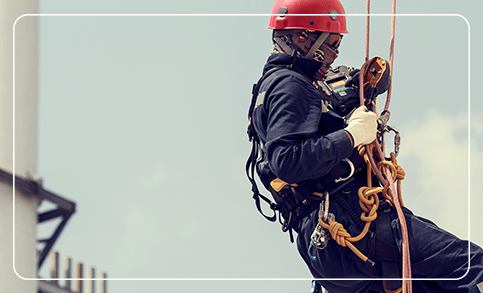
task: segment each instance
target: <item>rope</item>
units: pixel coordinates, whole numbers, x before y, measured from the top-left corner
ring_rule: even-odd
[[[402,198],[402,193],[401,182],[405,177],[406,174],[402,167],[398,165],[394,151],[390,155],[390,161],[386,160],[380,161],[377,165],[379,172],[383,173],[387,179],[383,185],[382,194],[383,198],[394,206],[396,207],[397,212],[401,225],[401,231],[403,239],[403,276],[402,289],[393,291],[388,290],[384,287],[386,292],[391,293],[408,292],[412,292],[412,285],[410,280],[411,274],[411,269],[410,265],[405,267],[404,264],[410,264],[410,257],[409,252],[407,226],[404,215],[401,208],[404,204]],[[359,190],[359,194],[367,191],[368,190],[376,190],[377,188],[372,187],[372,175],[376,173],[370,162],[370,158],[372,158],[372,153],[375,149],[378,153],[381,149],[376,139],[373,143],[359,147],[359,154],[364,157],[367,164],[367,177],[368,187],[361,187]],[[394,193],[394,184],[397,180],[397,193]],[[362,205],[361,201],[360,204],[364,211],[366,211]]]
[[[396,0],[392,0],[392,8],[391,27],[391,31],[390,52],[390,58],[389,62],[390,66],[390,72],[391,78],[392,80],[394,70],[393,69],[394,52],[395,40],[395,36],[396,6]],[[385,105],[384,110],[388,110],[391,99],[392,87],[392,82],[391,85],[388,91],[387,97]]]
[[[366,63],[369,59],[369,43],[370,25],[370,0],[367,0],[366,3],[366,43],[365,58]],[[361,72],[363,72],[362,69]]]
[[[401,175],[396,175],[398,174],[393,175],[390,168],[386,164],[385,169],[385,174],[389,182],[390,188],[386,191],[389,193],[397,212],[400,223],[402,238],[403,241],[402,246],[402,279],[403,277],[402,286],[402,293],[412,292],[411,274],[411,265],[409,247],[408,231],[406,221],[401,206],[402,201],[400,180],[398,180],[398,194],[395,193],[394,182],[393,177],[397,179],[398,176],[405,176],[404,170]],[[377,146],[376,150],[378,153],[379,157],[383,156],[380,146]],[[394,153],[391,153],[391,159],[397,163]],[[378,145],[377,139],[375,142]]]
[[[363,212],[360,217],[365,223],[363,230],[358,236],[352,237],[344,228],[342,224],[327,218],[327,223],[323,221],[323,216],[319,217],[318,221],[321,226],[329,231],[332,237],[339,245],[350,248],[358,257],[372,265],[374,265],[373,261],[359,251],[352,243],[356,242],[364,238],[369,230],[371,222],[377,218],[377,210],[379,206],[379,200],[378,193],[382,192],[382,196],[389,202],[394,205],[397,203],[402,202],[401,183],[405,176],[405,172],[398,164],[394,153],[391,153],[391,161],[384,160],[378,163],[377,169],[373,169],[370,159],[376,147],[376,142],[358,148],[359,153],[364,159],[367,165],[367,178],[368,186],[363,186],[358,190],[359,204]],[[392,180],[387,179],[384,187],[372,187],[372,176],[376,173],[375,171],[379,169],[380,172],[385,172],[385,168],[389,168],[391,172],[385,173],[386,177],[391,176],[397,179],[398,191],[398,196],[395,201],[389,194],[391,189]]]
[[[367,215],[369,216],[364,216],[364,212],[361,216],[361,219],[367,221],[362,232],[356,237],[352,237],[344,228],[342,224],[338,223],[337,221],[333,221],[329,218],[327,218],[327,223],[324,222],[322,215],[318,220],[319,224],[324,228],[328,230],[332,237],[338,244],[342,246],[347,247],[352,250],[355,254],[365,262],[368,262],[371,266],[375,265],[373,261],[359,251],[352,243],[360,240],[366,235],[369,230],[370,222],[374,220],[377,216],[376,212],[378,205],[379,201],[372,198],[366,200],[369,202],[374,202],[374,205],[369,209],[372,214]],[[373,194],[369,194],[369,196],[375,196]],[[375,197],[378,197],[376,192]],[[359,191],[359,197],[361,194]]]
[[[370,147],[370,152],[365,152],[369,161],[367,165],[374,169],[377,177],[381,184],[384,185],[383,195],[385,199],[391,201],[396,208],[401,227],[401,232],[403,240],[402,251],[402,264],[403,262],[402,275],[403,278],[402,287],[402,293],[412,292],[410,257],[409,250],[409,242],[406,221],[401,206],[403,205],[401,187],[401,180],[404,179],[405,173],[403,169],[398,164],[394,153],[391,153],[391,163],[385,160],[383,147],[381,147],[376,139],[373,143],[376,147]],[[396,9],[396,0],[392,0],[392,7],[391,30],[390,55],[390,75],[392,81],[394,69],[393,63],[394,59],[395,31]],[[361,69],[361,73],[363,73],[367,65],[369,50],[369,22],[370,0],[366,0],[366,51],[365,62]],[[360,74],[360,106],[364,105],[364,89],[363,74]],[[392,82],[390,87],[389,87],[384,110],[388,110],[390,104],[392,91]],[[375,165],[375,161],[372,157],[374,148],[380,161],[376,170]],[[395,192],[394,181],[397,180],[397,192]],[[368,177],[368,186],[371,183]],[[386,177],[382,178],[383,173]]]
[[[356,255],[366,262],[374,266],[374,262],[370,260],[355,247],[352,243],[358,241],[364,237],[369,230],[370,225],[377,217],[377,210],[379,206],[379,198],[377,194],[381,192],[384,199],[392,204],[396,208],[400,224],[403,241],[402,250],[403,276],[402,287],[394,291],[386,289],[385,282],[383,281],[385,291],[389,293],[411,293],[412,291],[409,245],[407,226],[401,206],[404,206],[401,189],[401,182],[405,176],[405,172],[398,164],[394,153],[390,153],[390,160],[385,160],[384,151],[377,139],[371,144],[359,147],[359,153],[364,159],[367,165],[367,178],[368,186],[358,189],[359,203],[362,210],[361,218],[365,223],[363,230],[357,237],[353,237],[344,229],[343,225],[328,218],[326,224],[323,220],[323,216],[319,217],[318,221],[321,226],[329,231],[332,237],[339,245],[350,248]],[[365,62],[360,70],[359,82],[360,88],[360,105],[365,105],[364,92],[364,75],[363,73],[368,65],[369,55],[370,8],[370,0],[366,0],[366,39]],[[392,5],[391,37],[390,52],[390,75],[392,80],[393,74],[394,47],[395,41],[395,26],[396,0],[393,0]],[[391,101],[392,83],[389,88],[385,105],[383,110],[388,110]],[[372,176],[377,175],[378,180],[384,188],[372,186]],[[374,152],[380,160],[377,164],[373,156]],[[397,193],[395,190],[394,183],[397,182]]]
[[[398,199],[400,206],[404,207],[402,196],[401,180],[403,180],[406,174],[402,167],[397,164],[395,153],[391,152],[390,157],[391,155],[391,161],[383,161],[379,162],[378,167],[381,172],[385,172],[387,170],[391,170],[390,174],[392,178],[395,178],[394,182],[398,181],[397,182],[397,191]],[[386,200],[394,201],[392,197],[388,194],[390,190],[390,184],[385,184],[383,191],[383,195]],[[389,183],[394,180],[388,180]]]
[[[359,251],[352,243],[360,240],[365,237],[369,229],[371,222],[377,218],[377,210],[379,206],[379,200],[378,193],[382,192],[384,188],[378,187],[372,187],[372,169],[369,163],[369,157],[364,154],[366,148],[360,148],[359,153],[365,160],[368,165],[367,171],[368,185],[367,187],[362,187],[358,190],[359,204],[363,211],[360,217],[365,223],[363,230],[358,236],[352,237],[344,228],[342,224],[327,218],[327,224],[323,220],[323,216],[320,216],[318,220],[319,224],[324,228],[328,230],[332,237],[339,245],[350,248],[356,255],[364,261],[369,263],[370,265],[374,265],[373,261]],[[367,147],[372,149],[373,145]]]
[[[385,292],[390,293],[398,293],[402,292],[402,288],[401,287],[395,290],[391,290],[386,288],[386,284],[384,280],[383,281],[383,287],[385,291]]]

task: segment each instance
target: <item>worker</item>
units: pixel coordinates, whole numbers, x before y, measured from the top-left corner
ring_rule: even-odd
[[[319,216],[339,222],[350,235],[359,235],[363,229],[359,219],[362,212],[357,191],[368,184],[366,166],[355,148],[375,141],[377,133],[377,96],[387,90],[390,79],[371,92],[365,106],[342,99],[334,99],[333,89],[325,82],[330,76],[346,70],[346,85],[350,81],[357,86],[359,71],[349,68],[331,68],[332,64],[337,57],[343,35],[347,33],[345,11],[339,0],[276,0],[269,22],[269,28],[273,30],[273,49],[263,70],[263,76],[254,87],[252,102],[249,112],[249,136],[254,142],[254,149],[247,165],[247,171],[255,169],[263,184],[276,201],[269,206],[281,215],[282,230],[297,233],[297,249],[312,274],[324,288],[333,293],[380,292],[398,289],[401,285],[401,270],[401,228],[394,205],[381,199],[377,218],[370,226],[368,233],[353,245],[364,256],[365,260],[349,249],[335,241],[319,224]],[[403,208],[408,229],[412,276],[412,283],[413,292],[483,292],[483,250],[475,244],[458,238],[426,219],[415,215],[409,209]],[[251,175],[257,208],[268,219],[274,222],[275,216],[265,215],[260,206],[260,199],[271,202],[259,192]],[[375,178],[372,185],[378,184]]]

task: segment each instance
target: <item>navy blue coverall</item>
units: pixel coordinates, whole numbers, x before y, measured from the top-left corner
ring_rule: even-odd
[[[295,183],[329,174],[333,166],[352,154],[353,148],[350,138],[343,129],[345,125],[342,118],[322,105],[321,95],[312,84],[311,79],[320,67],[320,62],[299,58],[291,69],[281,69],[271,74],[261,85],[252,118],[252,122],[261,142],[265,158],[257,166],[261,180],[267,189],[270,180],[277,177],[288,183]],[[326,279],[318,281],[323,287],[332,292],[342,293],[365,292],[383,292],[382,281],[369,279],[382,278],[381,261],[391,260],[400,271],[400,255],[401,239],[397,216],[394,207],[389,206],[383,211],[378,211],[379,216],[388,220],[381,227],[393,237],[388,241],[381,238],[373,223],[369,233],[354,245],[376,263],[373,267],[359,258],[348,248],[339,245],[331,238],[327,247],[323,250],[312,248],[310,254],[316,256],[315,260],[311,259],[308,254],[311,235],[317,225],[318,208],[298,222],[298,233],[297,244],[299,252],[315,278]],[[405,208],[405,215],[408,226],[413,279],[423,278],[440,279],[428,281],[413,281],[413,292],[480,292],[477,285],[483,282],[483,250],[475,244],[462,240],[438,227],[430,221],[412,214],[409,210]],[[359,188],[367,185],[365,171],[354,174],[355,179],[339,192],[359,216],[361,211],[357,194]],[[352,236],[358,236],[362,229],[337,202],[331,200],[329,210]],[[264,73],[275,66],[292,64],[293,58],[286,54],[278,53],[270,56],[264,68]],[[396,278],[400,278],[400,272],[388,272]],[[383,275],[387,278],[387,272]]]

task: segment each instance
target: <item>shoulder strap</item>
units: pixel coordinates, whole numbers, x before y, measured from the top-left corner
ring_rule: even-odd
[[[248,113],[249,124],[248,127],[249,128],[247,132],[248,132],[249,140],[251,141],[253,137],[256,137],[256,133],[251,129],[252,125],[251,122],[251,118],[256,102],[260,86],[265,79],[273,73],[277,71],[282,69],[286,69],[290,67],[290,65],[286,65],[282,66],[277,66],[269,70],[259,79],[257,83],[253,85],[252,92],[252,98]]]
[[[256,183],[255,178],[254,172],[257,160],[259,155],[260,149],[260,144],[259,139],[256,133],[253,128],[251,117],[254,110],[259,89],[263,81],[269,76],[273,73],[281,69],[289,68],[289,65],[285,66],[277,66],[269,70],[259,79],[257,83],[253,85],[252,94],[252,98],[248,113],[249,124],[247,128],[247,132],[249,139],[252,143],[252,148],[246,164],[246,173],[249,180],[252,186],[253,198],[255,202],[257,209],[267,220],[274,222],[276,219],[276,211],[278,208],[276,204],[266,197],[260,193]],[[273,216],[268,216],[264,214],[261,208],[261,200],[265,201],[269,205],[271,210],[274,212]]]

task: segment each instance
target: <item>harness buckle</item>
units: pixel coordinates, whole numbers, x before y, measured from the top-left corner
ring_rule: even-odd
[[[349,179],[354,175],[355,171],[355,167],[353,163],[347,158],[343,159],[350,167],[350,173],[346,178],[340,177],[334,180],[335,183],[337,183],[345,181]]]

